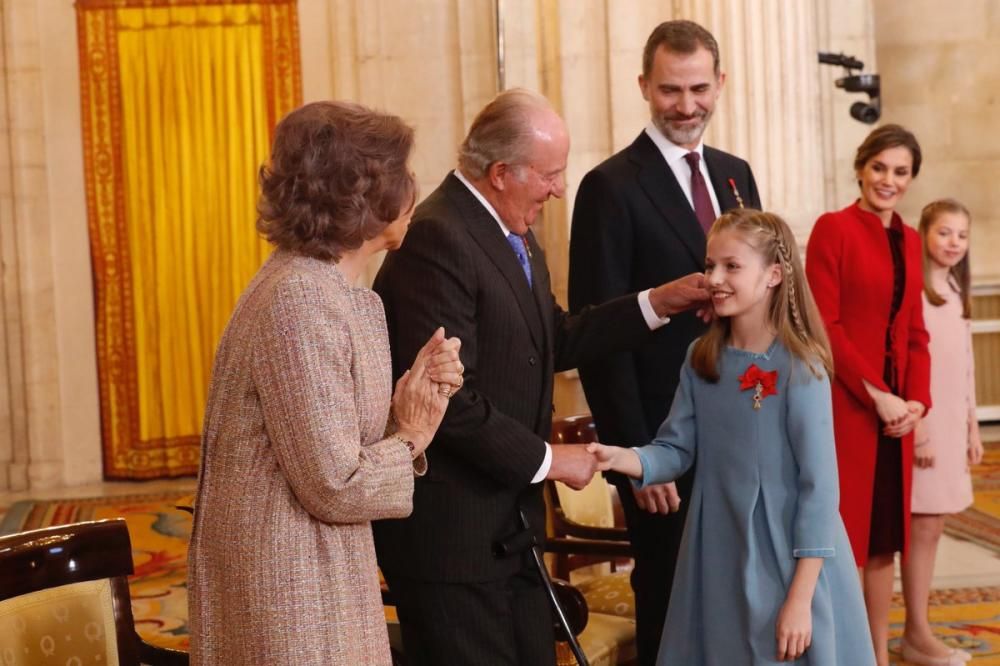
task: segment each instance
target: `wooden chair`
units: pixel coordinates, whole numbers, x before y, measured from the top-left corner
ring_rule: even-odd
[[[599,475],[593,480],[583,491],[575,491],[558,482],[549,482],[546,490],[551,513],[553,539],[548,551],[556,554],[554,567],[556,576],[569,580],[569,572],[580,567],[600,562],[610,562],[613,571],[631,558],[631,547],[616,489]],[[551,440],[553,444],[583,444],[598,441],[593,421],[589,414],[565,417],[553,421]]]
[[[557,576],[569,580],[572,572],[582,567],[609,561],[612,573],[593,575],[587,578],[573,581],[573,587],[583,595],[588,609],[588,624],[579,639],[592,664],[632,664],[635,660],[634,600],[627,571],[615,571],[624,563],[630,560],[632,551],[616,491],[598,474],[583,491],[574,491],[556,482],[547,482],[546,497],[550,510],[552,535],[547,542],[547,551],[555,554],[554,567]],[[577,415],[554,420],[551,438],[553,444],[583,444],[598,440],[591,415]],[[575,662],[563,661],[563,654],[558,654],[560,664]]]
[[[142,640],[135,631],[127,579],[133,571],[132,550],[125,520],[113,519],[52,527],[0,537],[0,663],[35,664],[66,664],[99,663],[109,666],[187,666],[189,656],[184,652],[153,646]]]

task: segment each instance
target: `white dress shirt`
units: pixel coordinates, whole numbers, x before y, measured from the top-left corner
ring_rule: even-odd
[[[716,218],[721,215],[721,209],[704,158],[704,145],[701,140],[693,151],[672,143],[651,121],[644,130],[656,146],[674,175],[690,205],[694,209],[691,189],[692,171],[685,157],[690,152],[697,152],[699,156],[699,169],[705,181],[709,193]]]

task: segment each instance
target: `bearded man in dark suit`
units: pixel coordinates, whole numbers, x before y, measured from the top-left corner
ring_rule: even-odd
[[[703,145],[702,138],[725,81],[714,36],[691,21],[669,21],[657,26],[646,43],[639,87],[650,108],[651,122],[632,144],[591,170],[580,184],[573,212],[570,253],[569,304],[573,312],[694,272],[703,272],[707,230],[719,214],[738,206],[761,207],[757,187],[748,163],[732,155]],[[702,320],[690,313],[678,316],[655,332],[642,347],[583,363],[578,370],[601,441],[624,446],[647,445],[668,413],[688,345],[705,330]],[[636,598],[638,658],[642,666],[654,665],[663,628],[693,475],[692,470],[677,482],[636,490],[623,478],[612,478],[621,497],[635,557],[632,584]]]
[[[526,535],[544,542],[543,479],[557,479],[579,489],[591,480],[597,465],[583,447],[549,445],[554,373],[613,351],[640,345],[668,317],[704,301],[703,275],[691,275],[639,293],[628,294],[571,317],[554,302],[543,254],[530,229],[547,199],[564,195],[569,140],[564,123],[543,97],[520,89],[501,93],[477,115],[459,151],[459,166],[417,208],[402,248],[388,255],[373,285],[385,303],[395,373],[409,366],[425,339],[439,326],[461,340],[465,383],[453,397],[435,439],[427,450],[428,470],[415,484],[413,513],[408,519],[381,521],[373,526],[379,562],[397,604],[407,663],[418,665],[552,666],[555,656],[550,608],[529,552],[500,553],[499,544],[527,543]]]

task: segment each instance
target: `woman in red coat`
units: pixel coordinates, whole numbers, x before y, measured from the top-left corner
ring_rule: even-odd
[[[895,552],[905,553],[908,539],[913,452],[912,429],[930,406],[928,336],[922,317],[922,283],[921,244],[917,232],[904,224],[895,209],[921,165],[921,151],[914,135],[896,124],[875,129],[858,148],[854,164],[861,197],[849,207],[819,217],[808,241],[806,273],[827,328],[834,356],[833,412],[840,480],[840,508],[862,576],[870,627],[879,666],[888,666],[888,618],[893,582],[893,561]]]

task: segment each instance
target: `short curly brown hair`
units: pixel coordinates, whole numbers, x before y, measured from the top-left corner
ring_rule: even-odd
[[[270,159],[259,171],[258,231],[277,247],[320,259],[338,261],[345,251],[357,249],[366,241],[376,236],[415,202],[415,182],[407,164],[414,142],[414,130],[396,116],[375,111],[354,103],[323,101],[307,104],[289,113],[277,124]]]

